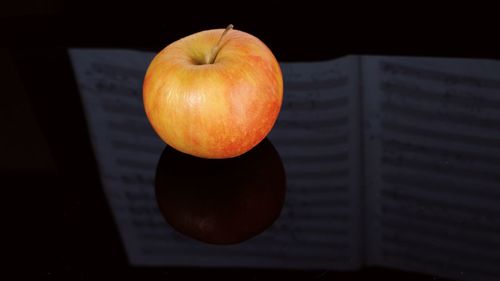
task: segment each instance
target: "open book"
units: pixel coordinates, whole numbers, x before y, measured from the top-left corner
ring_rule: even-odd
[[[153,188],[156,165],[165,145],[150,127],[143,109],[141,88],[146,69],[154,54],[128,50],[71,49],[70,53],[104,187],[131,264],[145,266],[235,267],[352,270],[371,265],[390,267],[464,280],[500,280],[500,62],[472,59],[348,56],[330,61],[281,64],[285,82],[283,108],[269,138],[281,155],[287,173],[287,196],[281,215],[271,228],[246,242],[230,246],[214,246],[192,240],[179,234],[166,224],[158,211]]]

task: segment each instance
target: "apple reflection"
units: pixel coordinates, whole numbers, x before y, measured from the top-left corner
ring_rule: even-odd
[[[280,156],[270,141],[266,138],[252,150],[236,158],[224,159],[204,159],[191,156],[180,152],[168,146],[164,150],[158,163],[155,182],[156,196],[160,211],[167,222],[180,233],[200,241],[212,244],[235,244],[249,239],[269,228],[279,216],[284,203],[286,188],[286,180],[284,168]]]

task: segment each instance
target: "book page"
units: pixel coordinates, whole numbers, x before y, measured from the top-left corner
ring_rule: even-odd
[[[360,195],[360,140],[359,119],[358,58],[353,55],[330,61],[302,63],[290,63],[282,64],[285,86],[283,108],[275,127],[270,134],[269,138],[281,154],[287,174],[287,195],[286,206],[283,218],[289,221],[290,228],[286,235],[292,235],[297,244],[307,245],[318,261],[325,250],[325,267],[331,269],[352,269],[360,266],[362,262]],[[335,263],[329,262],[327,257],[336,258]],[[291,244],[290,248],[297,247]]]
[[[463,280],[498,280],[500,276],[500,127],[500,61],[465,59],[382,57],[365,56],[363,60],[363,95],[366,162],[365,169],[367,176],[366,182],[368,260],[373,264],[394,267]]]
[[[153,131],[145,115],[142,102],[142,84],[146,69],[154,54],[150,53],[126,50],[71,49],[70,54],[76,76],[103,185],[123,242],[130,264],[140,266],[246,267],[263,268],[323,269],[349,270],[360,266],[359,243],[359,129],[357,61],[354,57],[319,63],[282,63],[285,83],[284,103],[279,119],[269,138],[281,155],[287,174],[287,189],[286,200],[281,215],[269,229],[254,238],[239,244],[227,246],[208,245],[191,239],[178,233],[163,220],[155,200],[154,179],[157,162],[165,145]]]

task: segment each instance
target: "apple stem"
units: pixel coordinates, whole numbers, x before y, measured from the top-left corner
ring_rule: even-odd
[[[217,43],[213,48],[211,54],[209,62],[209,64],[213,64],[219,52],[221,47],[220,44],[222,40],[223,37],[227,34],[229,30],[233,29],[233,25],[231,24],[229,24],[224,31],[220,37]]]

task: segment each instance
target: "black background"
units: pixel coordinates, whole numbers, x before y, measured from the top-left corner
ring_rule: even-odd
[[[216,270],[171,268],[157,269],[129,267],[99,181],[99,176],[66,47],[133,48],[158,52],[172,41],[201,30],[226,27],[230,22],[238,29],[248,32],[258,37],[268,45],[280,61],[318,60],[335,58],[348,54],[369,54],[500,58],[500,45],[497,41],[499,24],[498,15],[491,14],[495,9],[468,7],[444,6],[405,3],[397,9],[393,6],[375,7],[360,3],[350,6],[334,3],[329,6],[309,1],[283,4],[276,1],[257,2],[237,1],[172,2],[152,3],[141,1],[130,3],[104,3],[48,1],[30,1],[6,8],[1,14],[2,46],[6,48],[12,65],[2,73],[15,72],[21,84],[19,92],[6,87],[4,105],[10,102],[9,96],[21,95],[21,90],[27,98],[20,101],[29,105],[30,114],[16,114],[15,105],[6,112],[11,115],[0,124],[21,124],[31,118],[36,125],[32,127],[40,131],[41,138],[34,138],[30,132],[14,133],[8,130],[3,131],[8,141],[2,142],[2,154],[6,155],[2,167],[8,167],[10,159],[21,157],[11,146],[18,143],[42,149],[40,142],[47,143],[47,155],[39,166],[50,165],[50,169],[7,169],[0,171],[2,184],[22,193],[21,200],[15,201],[14,231],[17,239],[15,254],[24,269],[34,270],[38,279],[51,279],[62,275],[71,280],[106,278],[130,279],[203,278],[258,279],[262,277],[352,280],[360,278],[380,278],[388,280],[436,280],[432,276],[410,275],[396,271],[375,268],[353,273],[255,270]],[[30,160],[31,152],[26,152],[25,158]]]

